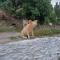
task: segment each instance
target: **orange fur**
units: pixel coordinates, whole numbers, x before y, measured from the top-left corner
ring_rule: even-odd
[[[30,20],[29,20],[27,25],[22,29],[20,36],[24,38],[28,38],[26,37],[30,38],[30,34],[31,32],[33,37],[34,33],[33,35],[33,30],[37,25],[37,20],[34,21]]]

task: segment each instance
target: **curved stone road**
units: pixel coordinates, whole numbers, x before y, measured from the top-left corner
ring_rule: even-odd
[[[31,39],[27,40],[29,39],[22,41],[14,42],[6,44],[2,45],[4,44],[0,44],[0,60],[58,60],[58,59],[60,56],[60,37],[46,37],[42,38],[37,38],[33,39],[29,40]]]

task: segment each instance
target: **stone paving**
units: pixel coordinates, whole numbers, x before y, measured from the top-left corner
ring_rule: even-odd
[[[46,37],[42,38],[38,38],[32,39],[27,40],[29,39],[22,41],[15,42],[4,44],[0,44],[0,60],[58,60],[58,59],[60,56],[60,37]]]

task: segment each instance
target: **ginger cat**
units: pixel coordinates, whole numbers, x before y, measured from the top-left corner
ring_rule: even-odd
[[[34,36],[33,31],[33,30],[37,25],[37,20],[31,21],[33,20],[29,20],[27,25],[23,28],[20,34],[21,37],[24,38],[28,38],[26,37],[30,38],[30,34],[31,32],[32,36]]]

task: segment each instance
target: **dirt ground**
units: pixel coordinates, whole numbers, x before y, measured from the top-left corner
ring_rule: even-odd
[[[19,36],[20,33],[14,32],[3,32],[5,33],[0,33],[0,44],[5,44],[11,42],[19,41],[23,40],[27,40],[28,39],[24,39],[20,37]],[[14,39],[10,39],[10,37],[17,37],[17,39],[13,40]],[[58,37],[56,36],[60,37],[60,34],[56,35],[52,36],[54,37],[55,36]],[[47,36],[40,36],[40,38],[43,37],[49,37]],[[36,38],[35,36],[33,39]],[[32,38],[31,37],[31,39],[32,39]]]
[[[0,33],[0,44],[3,44],[16,41],[17,40],[12,40],[8,37],[19,36],[19,33],[15,32],[3,32],[5,33]]]

